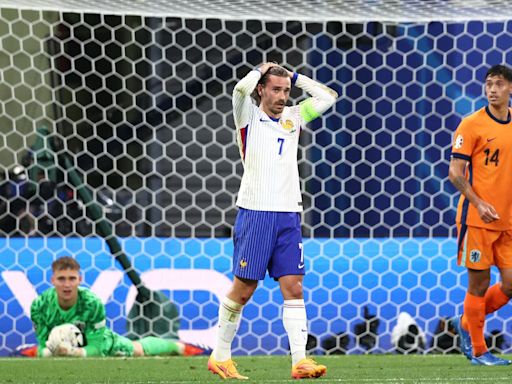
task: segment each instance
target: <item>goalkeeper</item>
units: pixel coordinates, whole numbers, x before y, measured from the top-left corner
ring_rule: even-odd
[[[114,332],[106,327],[106,321],[105,308],[99,297],[87,288],[79,287],[82,280],[79,263],[71,257],[66,256],[55,260],[52,265],[53,274],[51,281],[54,287],[47,290],[34,300],[31,306],[31,319],[34,325],[38,344],[38,350],[37,355],[41,357],[54,356],[88,357],[97,356],[129,356],[133,357],[159,355],[198,355],[206,352],[201,348],[173,340],[154,337],[146,337],[137,341],[133,341]],[[52,328],[65,323],[73,323],[83,332],[85,343],[84,347],[73,347],[67,342],[62,342],[58,345],[53,345],[47,341]]]

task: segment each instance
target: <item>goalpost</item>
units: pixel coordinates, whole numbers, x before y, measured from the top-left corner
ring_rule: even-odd
[[[334,109],[303,131],[299,156],[305,207],[303,229],[308,272],[305,283],[308,314],[318,353],[386,352],[393,350],[391,334],[401,311],[410,314],[426,334],[426,351],[451,352],[455,346],[441,347],[440,338],[452,335],[443,329],[436,333],[440,320],[460,312],[465,290],[464,272],[455,266],[454,209],[458,194],[446,178],[452,133],[462,117],[485,104],[481,81],[489,65],[512,62],[512,5],[504,1],[326,1],[252,2],[224,1],[32,1],[0,1],[0,334],[0,354],[34,339],[28,315],[31,298],[49,286],[49,265],[57,256],[75,255],[84,268],[85,282],[106,302],[109,326],[123,334],[126,330],[126,320],[137,292],[116,265],[60,163],[56,170],[57,184],[35,160],[44,154],[46,139],[56,146],[55,161],[69,155],[111,224],[125,252],[149,289],[166,291],[180,310],[182,339],[212,343],[219,301],[231,280],[231,231],[236,213],[235,200],[242,172],[231,114],[231,92],[237,80],[263,61],[275,61],[333,87],[341,95]],[[279,317],[280,298],[276,284],[267,279],[247,308],[235,345],[236,354],[286,353],[288,343]],[[506,307],[488,321],[487,332],[498,331],[492,340],[498,349],[511,312]],[[298,102],[306,96],[294,88],[291,100]],[[37,132],[47,126],[50,137]]]

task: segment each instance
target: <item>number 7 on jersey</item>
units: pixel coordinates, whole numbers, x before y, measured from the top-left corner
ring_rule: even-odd
[[[277,141],[279,145],[279,149],[278,154],[281,155],[282,153],[282,152],[284,141],[286,139],[282,138],[278,138]]]

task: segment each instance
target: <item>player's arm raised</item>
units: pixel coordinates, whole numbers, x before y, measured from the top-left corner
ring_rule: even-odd
[[[296,86],[302,89],[312,96],[300,103],[300,113],[302,118],[307,122],[309,122],[320,116],[321,114],[334,105],[338,97],[338,93],[334,90],[304,75],[295,73],[289,72],[292,82]]]
[[[449,179],[452,183],[469,201],[472,204],[477,208],[479,215],[484,222],[489,223],[499,219],[499,217],[494,207],[490,204],[480,198],[474,191],[469,182],[465,177],[466,169],[469,163],[467,160],[459,158],[452,157],[449,167]]]
[[[262,75],[266,73],[270,67],[278,65],[274,63],[264,63],[258,68],[250,72],[237,83],[234,88],[232,101],[234,118],[236,128],[239,129],[244,127],[249,123],[252,103],[251,94],[256,87]]]

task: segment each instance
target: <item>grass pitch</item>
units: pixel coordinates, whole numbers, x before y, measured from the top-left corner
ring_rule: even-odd
[[[102,383],[147,384],[196,383],[208,383],[223,382],[219,377],[208,372],[206,367],[207,357],[170,357],[168,358],[148,358],[128,359],[124,358],[86,359],[34,359],[22,358],[0,359],[0,383],[64,383],[97,384]],[[350,355],[346,356],[315,357],[317,361],[328,366],[328,371],[325,377],[315,380],[316,383],[398,383],[402,384],[415,383],[509,383],[512,378],[512,367],[474,367],[461,355],[428,355],[424,356],[376,355]],[[290,358],[285,356],[264,356],[260,357],[236,357],[240,373],[251,377],[246,383],[272,383],[297,382],[290,378]]]

